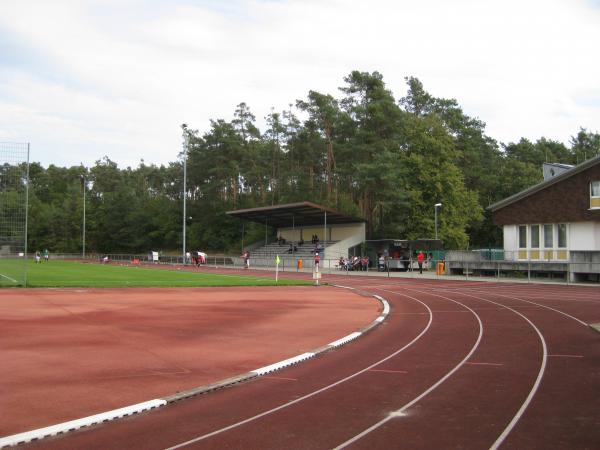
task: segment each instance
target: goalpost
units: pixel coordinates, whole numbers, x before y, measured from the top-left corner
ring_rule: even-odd
[[[0,142],[0,287],[13,286],[26,286],[27,282],[27,222],[29,175],[29,143],[14,143]]]

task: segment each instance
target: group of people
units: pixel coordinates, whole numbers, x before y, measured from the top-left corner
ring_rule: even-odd
[[[355,271],[367,271],[369,266],[370,261],[368,256],[359,257],[355,256],[350,258],[341,257],[338,263],[338,267],[340,270]]]
[[[190,263],[199,266],[202,264],[206,264],[207,254],[201,251],[197,251],[191,252],[187,251],[189,252],[186,252],[186,263]]]
[[[36,251],[35,254],[35,263],[41,263],[42,259],[42,253],[41,255],[40,251]],[[43,252],[43,255],[44,261],[48,262],[49,260],[49,252],[46,248]]]

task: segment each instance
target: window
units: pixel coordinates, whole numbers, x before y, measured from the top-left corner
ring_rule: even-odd
[[[592,181],[590,184],[590,208],[600,208],[600,181]]]
[[[544,247],[548,249],[554,248],[553,247],[553,225],[551,224],[546,224],[543,226],[544,238]]]
[[[531,225],[531,248],[539,248],[540,246],[540,226],[538,225]]]
[[[519,248],[527,248],[527,227],[524,225],[520,225],[518,230],[519,236]]]
[[[567,246],[567,228],[566,224],[558,224],[557,228],[558,230],[558,248],[566,248]]]

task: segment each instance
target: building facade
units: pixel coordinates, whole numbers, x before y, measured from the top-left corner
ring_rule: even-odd
[[[490,206],[494,223],[503,228],[505,259],[519,261],[539,261],[572,262],[584,253],[600,252],[600,157],[596,157],[555,176],[541,183]]]

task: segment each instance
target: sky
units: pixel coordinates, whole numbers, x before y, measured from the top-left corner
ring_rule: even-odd
[[[406,77],[417,77],[432,96],[455,99],[466,114],[486,122],[486,134],[501,143],[517,142],[523,137],[534,141],[543,137],[568,144],[581,127],[600,133],[600,0],[227,0],[0,0],[0,142],[30,142],[30,161],[66,167],[82,164],[88,168],[106,156],[123,167],[175,162],[182,149],[182,123],[202,134],[210,129],[210,120],[231,120],[237,105],[244,101],[255,115],[260,128],[270,110],[283,111],[313,90],[340,98],[344,77],[354,70],[379,72],[397,100],[406,94]]]

